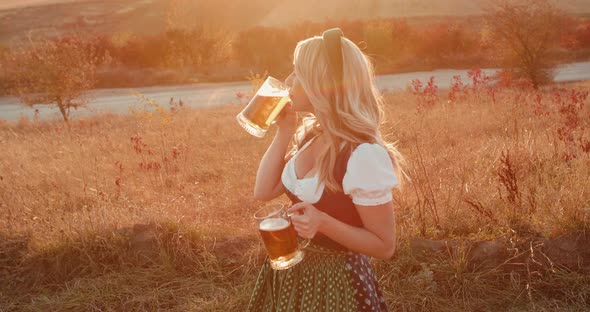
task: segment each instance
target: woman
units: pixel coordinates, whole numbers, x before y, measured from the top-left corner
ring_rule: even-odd
[[[382,118],[381,99],[373,83],[374,76],[368,59],[353,42],[344,37],[339,29],[332,29],[319,36],[299,42],[294,53],[294,70],[285,83],[290,88],[291,107],[285,108],[277,122],[278,128],[274,139],[262,159],[257,174],[254,196],[260,200],[270,200],[284,193],[295,203],[289,209],[295,229],[302,238],[312,239],[302,262],[287,270],[275,271],[266,263],[261,270],[249,304],[249,311],[388,311],[367,256],[385,259],[390,258],[395,251],[396,241],[391,189],[398,185],[396,170],[401,157],[395,149],[384,141],[378,129]],[[297,128],[296,112],[310,113]],[[295,146],[287,152],[293,137]]]

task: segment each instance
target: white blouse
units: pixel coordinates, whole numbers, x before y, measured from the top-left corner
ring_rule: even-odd
[[[342,183],[343,191],[352,198],[354,204],[368,206],[373,206],[383,204],[392,200],[391,189],[399,184],[389,155],[383,146],[377,144],[365,143],[358,146],[352,153],[347,164],[347,169]],[[295,170],[295,161],[297,157],[304,149],[308,147],[315,138],[312,138],[296,152],[293,156],[286,164],[282,173],[281,179],[287,189],[301,200],[312,204],[319,201],[325,188],[324,183],[320,183],[318,174],[308,178],[298,179]]]

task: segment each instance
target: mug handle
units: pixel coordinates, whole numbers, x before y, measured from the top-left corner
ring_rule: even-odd
[[[303,249],[307,248],[311,241],[311,239],[299,239],[299,236],[298,239],[299,248],[302,249]],[[285,216],[286,216],[290,219],[293,214],[290,214],[286,212],[286,208],[283,209],[285,209],[284,212]],[[284,205],[284,207],[288,207],[288,205]]]
[[[299,244],[300,249],[304,249],[307,248],[311,241],[311,239],[303,239]]]

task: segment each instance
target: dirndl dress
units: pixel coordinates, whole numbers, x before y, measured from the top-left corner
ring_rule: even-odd
[[[304,257],[301,262],[286,270],[272,270],[267,257],[259,273],[247,310],[251,312],[286,312],[299,311],[303,312],[332,311],[346,312],[369,311],[389,311],[368,256],[351,251],[318,232],[308,246],[303,249]],[[333,192],[320,188],[314,198],[312,189],[316,191],[315,185],[295,185],[294,163],[297,153],[286,164],[281,178],[289,197],[294,204],[303,200],[313,203],[316,208],[349,225],[360,227],[362,222],[353,201],[355,190],[373,195],[372,202],[391,201],[391,187],[398,185],[390,159],[384,149],[376,144],[363,144],[353,149],[344,149],[339,155],[334,171],[336,178],[343,183],[344,192]],[[371,176],[371,181],[388,181],[377,186],[387,191],[376,197],[379,192],[371,188],[365,190],[349,186],[367,179],[358,176],[358,174]],[[308,141],[298,152],[304,149],[312,140]],[[363,202],[366,206],[370,202]]]
[[[372,268],[368,257],[358,253],[338,251],[312,243],[304,250],[304,258],[300,263],[287,270],[273,270],[267,260],[262,267],[249,304],[248,311],[272,312],[303,311],[329,311],[340,312],[375,311],[389,311],[386,304]]]

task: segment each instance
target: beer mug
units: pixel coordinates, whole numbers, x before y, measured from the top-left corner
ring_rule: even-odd
[[[257,137],[263,137],[280,112],[289,101],[288,93],[288,89],[282,82],[275,78],[269,76],[258,90],[248,104],[237,116],[238,123],[249,133]]]
[[[309,243],[309,239],[300,247],[297,234],[283,204],[269,204],[257,211],[254,216],[257,222],[258,229],[270,259],[270,265],[275,270],[282,270],[290,268],[300,262],[303,258],[303,252],[300,248],[304,248]]]

